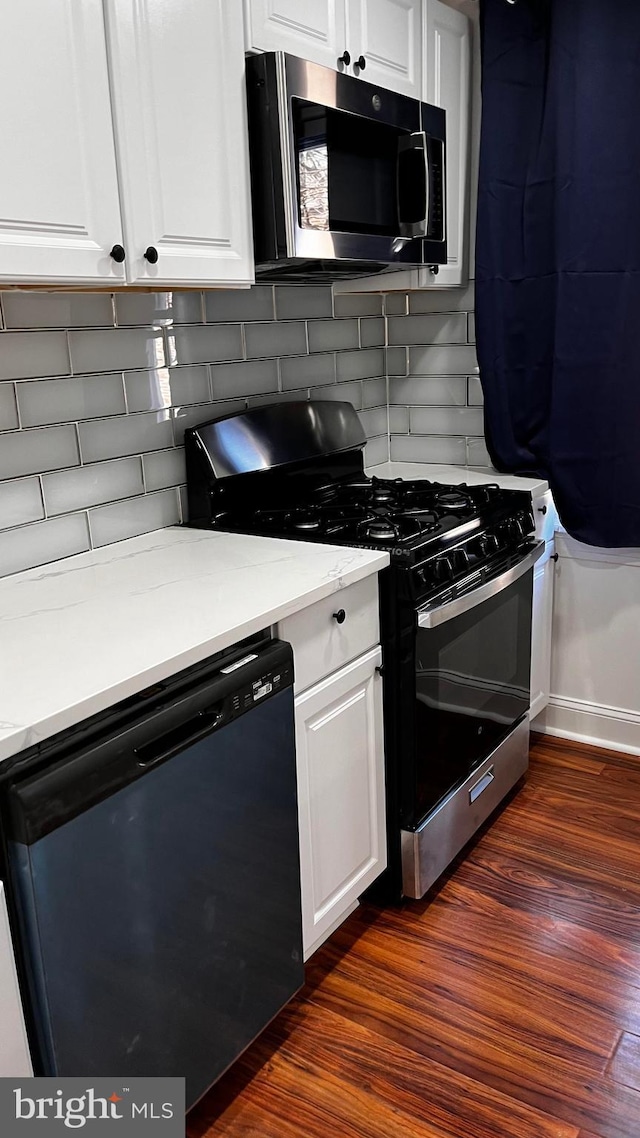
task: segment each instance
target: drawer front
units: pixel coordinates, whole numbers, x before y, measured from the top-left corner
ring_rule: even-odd
[[[278,636],[291,643],[294,652],[295,690],[301,692],[379,643],[378,581],[376,574],[341,590],[280,622],[278,626]],[[334,614],[343,614],[345,619],[340,623]]]

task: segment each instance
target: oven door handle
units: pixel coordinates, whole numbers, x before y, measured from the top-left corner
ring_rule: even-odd
[[[420,628],[429,628],[437,626],[470,610],[503,591],[528,572],[543,555],[546,542],[540,541],[516,564],[494,578],[487,580],[479,586],[460,596],[433,608],[427,606],[417,610],[418,624]]]

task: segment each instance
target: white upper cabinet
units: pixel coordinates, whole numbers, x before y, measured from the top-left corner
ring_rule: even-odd
[[[423,0],[245,0],[247,19],[247,49],[261,51],[282,50],[312,62],[335,68],[373,83],[420,99],[422,91],[422,16]],[[358,64],[362,57],[364,68]]]
[[[110,257],[110,250],[122,240],[102,4],[102,0],[23,0],[2,4],[2,29],[0,37],[0,150],[2,157],[2,177],[0,181],[0,281],[13,283],[63,283],[112,284],[124,279],[124,266]]]
[[[467,240],[469,185],[471,44],[470,22],[463,14],[436,0],[426,0],[426,101],[441,107],[446,111],[447,123],[446,176],[447,230],[447,265],[441,266],[437,277],[423,270],[420,286],[453,286],[465,283],[468,275],[468,255]]]
[[[324,66],[336,67],[347,46],[345,40],[345,0],[245,0],[246,16],[246,42],[248,50],[269,51],[281,50]]]
[[[418,99],[422,98],[422,22],[423,0],[347,0],[347,42],[352,57],[351,67],[356,73],[369,82]],[[364,65],[361,69],[358,63],[361,58]]]
[[[127,281],[146,285],[247,284],[253,282],[253,266],[244,67],[243,15],[240,0],[105,0],[118,163],[125,235]]]

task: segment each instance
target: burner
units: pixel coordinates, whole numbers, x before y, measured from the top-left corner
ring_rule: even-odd
[[[294,528],[299,531],[303,531],[307,532],[320,530],[321,525],[320,518],[310,513],[301,512],[299,516],[294,518]]]
[[[402,486],[402,480],[398,478],[394,480],[382,480],[373,476],[371,482],[371,495],[374,504],[382,504],[392,502],[397,498],[399,490]]]
[[[397,527],[391,522],[385,519],[381,519],[367,524],[365,533],[368,538],[377,541],[386,541],[393,540],[397,535]]]
[[[465,510],[471,508],[471,503],[469,498],[464,494],[458,491],[452,489],[445,491],[438,491],[436,494],[436,505],[444,508],[448,510]]]

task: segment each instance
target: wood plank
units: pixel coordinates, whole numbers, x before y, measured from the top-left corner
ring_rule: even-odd
[[[640,759],[542,736],[533,741],[530,781],[495,817],[426,900],[384,910],[362,906],[308,963],[306,988],[188,1116],[188,1138],[440,1138],[633,1138],[640,1133],[640,839]]]

